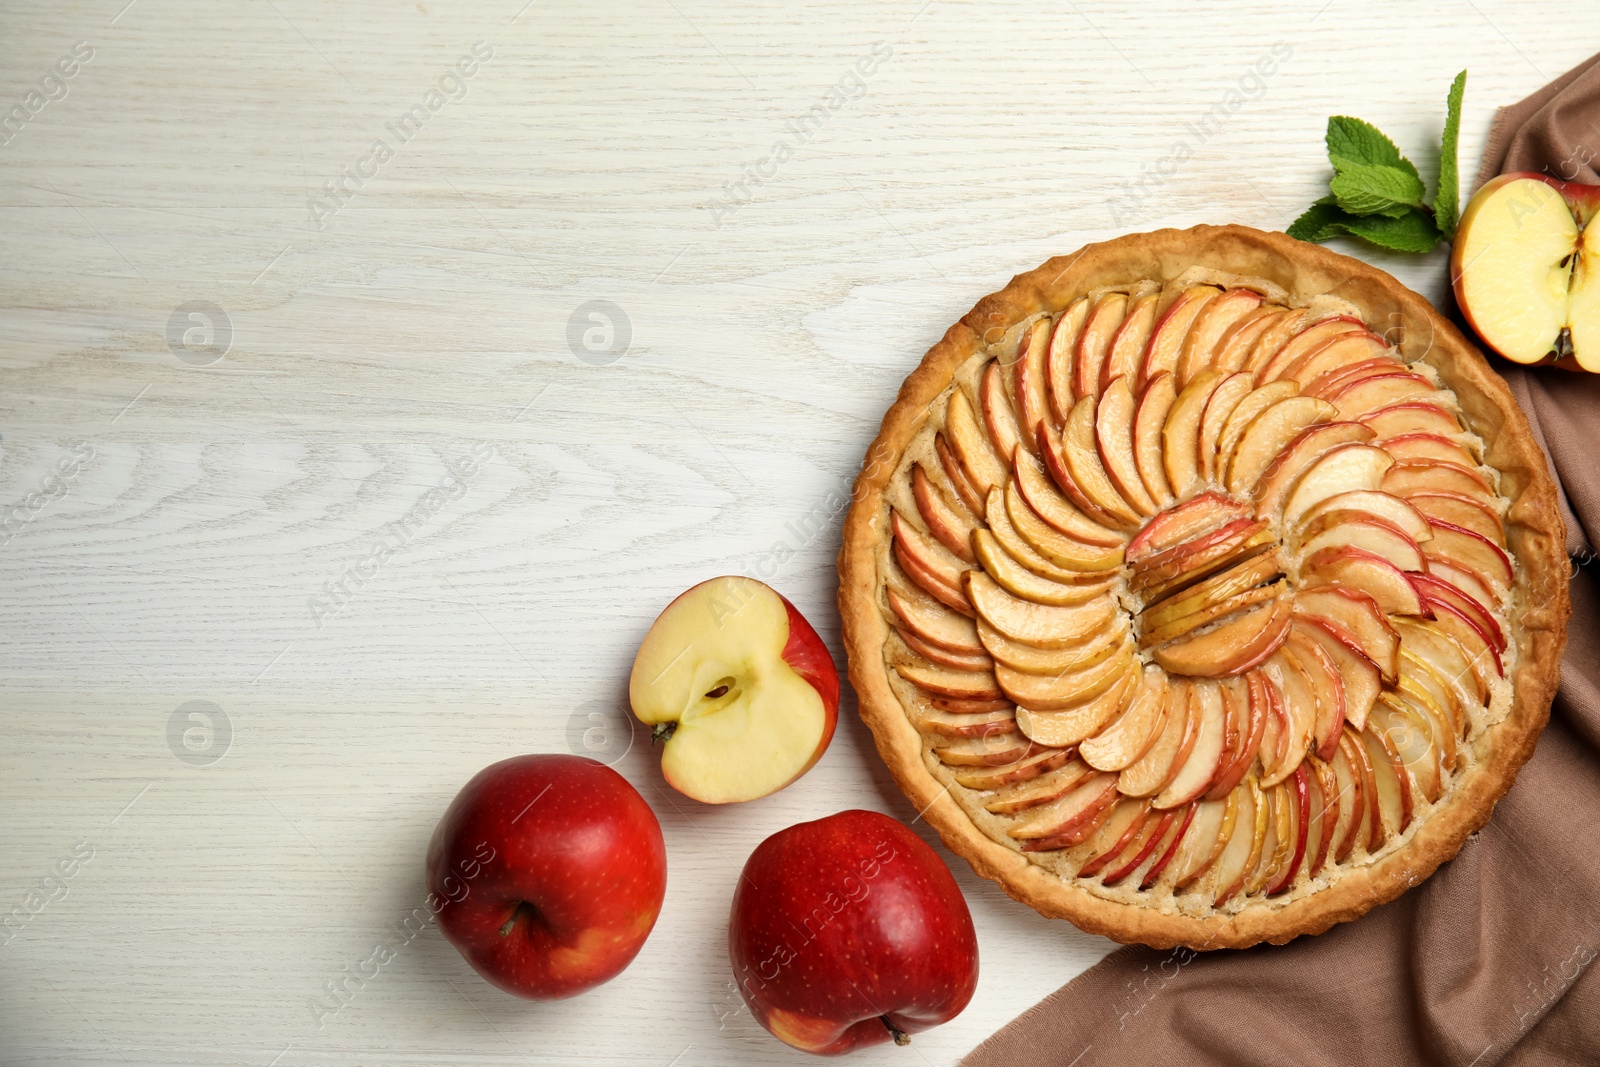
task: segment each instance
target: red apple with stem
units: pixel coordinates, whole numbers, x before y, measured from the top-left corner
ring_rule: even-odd
[[[700,583],[674,599],[653,623],[637,654],[629,682],[630,702],[637,719],[652,727],[652,740],[663,741],[662,772],[668,783],[687,796],[710,804],[744,801],[774,793],[800,777],[823,755],[835,731],[840,689],[836,668],[820,636],[789,601],[758,580],[726,575]]]
[[[478,772],[456,796],[435,829],[426,858],[426,881],[441,933],[487,981],[510,994],[531,999],[556,999],[576,995],[616,977],[638,954],[659,916],[666,885],[666,851],[659,821],[637,790],[617,772],[588,757],[536,753],[503,760]]]
[[[970,1002],[979,974],[976,936],[968,908],[951,872],[933,850],[904,825],[880,813],[851,810],[784,829],[761,843],[747,861],[733,901],[729,927],[729,955],[742,996],[756,1020],[781,1041],[808,1053],[835,1054],[891,1040],[903,1045],[916,1033],[952,1019]]]

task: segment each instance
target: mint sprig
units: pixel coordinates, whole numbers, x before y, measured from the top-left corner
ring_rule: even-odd
[[[1346,233],[1388,250],[1423,253],[1432,250],[1440,240],[1453,237],[1459,214],[1459,182],[1457,152],[1461,105],[1467,71],[1458,73],[1447,96],[1447,114],[1442,137],[1438,188],[1431,206],[1425,201],[1426,189],[1416,167],[1400,153],[1394,142],[1369,122],[1344,115],[1329,118],[1325,142],[1333,169],[1329,195],[1317,201],[1286,230],[1291,237],[1311,242],[1321,242]]]

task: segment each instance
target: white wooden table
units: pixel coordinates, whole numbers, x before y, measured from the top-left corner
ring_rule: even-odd
[[[0,108],[18,104],[0,162],[0,506],[0,837],[0,959],[0,1064],[635,1064],[644,1067],[800,1062],[742,1010],[725,957],[725,918],[737,870],[756,842],[785,825],[856,805],[912,818],[847,700],[838,737],[820,766],[781,795],[738,807],[703,808],[665,789],[648,747],[617,732],[634,647],[660,606],[699,578],[765,568],[839,652],[830,494],[844,492],[901,378],[951,321],[1015,272],[1113,232],[1215,220],[1282,228],[1321,190],[1325,116],[1356,113],[1388,130],[1431,178],[1449,78],[1470,67],[1461,160],[1473,172],[1492,111],[1574,65],[1600,43],[1600,11],[1591,0],[1248,1],[1229,5],[838,0],[810,5],[653,0],[637,5],[355,0],[7,0],[0,4]],[[631,970],[599,991],[559,1004],[519,1003],[484,984],[432,928],[406,942],[397,926],[422,898],[422,849],[448,799],[480,766],[517,752],[580,750],[598,744],[656,807],[668,839],[671,883],[659,926]],[[861,1062],[946,1064],[1112,947],[1015,904],[947,854],[970,901],[984,953],[977,997],[959,1020]],[[311,1005],[383,942],[398,955],[334,1014]],[[1430,296],[1444,290],[1444,255],[1380,260]],[[446,468],[478,448],[494,457],[459,485]],[[382,567],[363,562],[383,536],[399,547]],[[1272,74],[1249,74],[1278,45]]]

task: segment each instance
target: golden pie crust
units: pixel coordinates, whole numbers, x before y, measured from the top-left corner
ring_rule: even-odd
[[[1236,226],[1202,226],[1120,237],[1050,261],[983,299],[934,346],[903,384],[857,477],[839,559],[840,605],[852,683],[880,754],[912,804],[973,869],[1037,911],[1122,942],[1207,949],[1284,942],[1358,917],[1425,879],[1483,825],[1531,753],[1556,691],[1569,607],[1564,532],[1545,459],[1505,384],[1459,331],[1419,296],[1376,267],[1282,235]],[[1344,862],[1324,862],[1314,879],[1297,851],[1293,877],[1272,892],[1234,893],[1219,905],[1154,881],[1148,891],[1129,879],[1111,887],[1075,874],[1087,844],[1027,852],[1003,830],[1018,817],[984,815],[996,790],[961,786],[933,748],[942,741],[919,728],[912,716],[932,714],[898,667],[938,671],[905,642],[885,590],[910,588],[893,549],[894,503],[907,512],[913,464],[935,465],[929,447],[964,384],[969,407],[981,385],[973,370],[994,359],[1012,374],[1041,315],[1056,321],[1078,301],[1118,290],[1135,297],[1154,287],[1168,294],[1185,286],[1209,285],[1224,293],[1245,288],[1294,310],[1304,324],[1342,314],[1360,319],[1413,372],[1453,399],[1459,424],[1496,488],[1512,575],[1494,615],[1503,628],[1504,675],[1463,728],[1454,769],[1434,780],[1435,800],[1420,796],[1416,812],[1369,841],[1362,807],[1322,839],[1352,837]],[[1239,812],[1259,804],[1287,842],[1307,820],[1305,781],[1323,773],[1314,739],[1291,779],[1263,790],[1259,782],[1291,742],[1251,760]],[[1223,686],[1237,698],[1244,676],[1187,678],[1183,671],[1212,669],[1203,664],[1172,672],[1166,683],[1198,703],[1200,687]],[[1175,851],[1185,829],[1162,829],[1151,857]],[[1127,693],[1150,674],[1151,648],[1140,648]],[[1296,598],[1309,585],[1278,576],[1280,595]],[[1379,794],[1369,775],[1365,802],[1377,826]],[[1401,771],[1410,790],[1424,790],[1422,775]],[[1278,708],[1278,734],[1287,734],[1294,717]],[[1125,593],[1130,567],[1119,564],[1114,580]],[[1127,865],[1124,851],[1114,861],[1136,875],[1151,864]],[[968,713],[982,703],[954,701],[946,704]],[[1242,612],[1281,610],[1274,600]],[[1229,622],[1201,624],[1199,637]],[[1381,704],[1396,686],[1385,676]],[[970,511],[984,527],[981,501]],[[1119,717],[1133,698],[1127,694],[1118,702]],[[1246,873],[1259,869],[1253,852]]]

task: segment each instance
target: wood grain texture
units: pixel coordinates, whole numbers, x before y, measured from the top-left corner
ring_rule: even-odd
[[[770,573],[838,652],[833,570],[840,499],[903,376],[949,323],[1016,272],[1111,233],[1208,221],[1282,228],[1323,188],[1325,116],[1355,113],[1380,125],[1433,178],[1445,90],[1458,68],[1471,69],[1460,156],[1471,174],[1492,114],[1583,59],[1600,32],[1600,11],[1586,0],[1496,0],[1425,8],[1366,0],[1194,5],[865,3],[442,4],[5,0],[0,3],[0,110],[21,102],[80,40],[95,53],[0,150],[0,500],[12,522],[0,532],[0,906],[45,902],[0,943],[0,1064],[736,1064],[801,1061],[755,1025],[730,986],[724,920],[739,865],[758,841],[785,825],[856,805],[914,820],[846,701],[840,734],[817,769],[776,797],[728,809],[703,808],[667,790],[646,747],[616,735],[632,653],[653,615],[687,584],[719,572]],[[594,994],[552,1006],[519,1003],[488,988],[431,929],[405,941],[427,835],[454,791],[483,764],[522,751],[558,751],[603,747],[659,812],[669,841],[670,885],[660,926],[631,970]],[[983,946],[978,996],[958,1021],[861,1061],[946,1064],[1112,947],[1018,906],[956,861]],[[225,309],[232,346],[213,363],[168,346],[168,319],[191,300]],[[631,344],[611,363],[569,345],[569,318],[593,299],[622,309]],[[481,40],[494,51],[406,142],[388,129]],[[384,940],[397,957],[322,1025],[309,1004]],[[168,744],[174,714],[199,760],[208,741],[188,702],[220,707],[232,732],[222,759],[199,767]],[[308,202],[382,138],[391,154],[319,225]],[[1385,257],[1346,245],[1434,298],[1446,291],[1445,257]],[[1226,121],[1205,118],[1278,42],[1293,50]],[[773,147],[835,87],[850,95],[774,168]],[[880,41],[893,51],[868,77],[850,74]],[[314,606],[345,575],[341,609]]]

